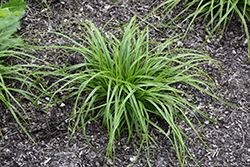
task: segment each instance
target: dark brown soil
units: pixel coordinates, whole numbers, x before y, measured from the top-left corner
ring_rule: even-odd
[[[237,17],[233,16],[223,37],[218,44],[218,35],[209,41],[203,48],[206,53],[223,64],[220,70],[213,64],[205,64],[204,69],[221,89],[215,89],[215,94],[226,101],[245,110],[236,109],[213,99],[193,89],[188,89],[196,100],[192,101],[196,106],[213,119],[219,122],[213,123],[200,116],[199,118],[204,127],[205,136],[197,121],[193,119],[191,113],[189,116],[198,132],[210,148],[205,147],[193,130],[182,121],[178,124],[184,131],[197,145],[185,140],[186,147],[201,167],[222,166],[250,166],[250,116],[248,112],[250,108],[250,65],[248,61],[248,56],[246,39]],[[13,118],[9,110],[4,106],[0,106],[0,127],[5,139],[0,141],[0,166],[4,167],[31,166],[49,166],[53,167],[84,166],[129,166],[135,159],[139,148],[135,141],[131,141],[125,147],[121,146],[126,140],[126,133],[122,136],[120,142],[116,142],[116,157],[114,163],[110,160],[104,165],[104,155],[108,140],[108,135],[106,130],[95,122],[88,123],[86,135],[97,151],[89,146],[82,130],[77,130],[67,145],[70,134],[65,129],[68,124],[68,119],[72,110],[74,99],[72,98],[61,103],[47,111],[33,106],[27,112],[31,122],[25,127],[36,142],[38,146],[33,143],[19,127]],[[127,23],[136,13],[138,22],[159,5],[163,0],[156,1],[146,0],[122,0],[118,2],[113,2],[106,0],[48,0],[52,13],[48,9],[44,10],[36,1],[26,0],[31,11],[26,10],[26,14],[22,20],[20,33],[25,32],[24,38],[31,38],[48,45],[54,44],[63,45],[67,42],[53,34],[45,33],[49,31],[61,32],[74,38],[74,33],[81,36],[82,29],[76,26],[80,23],[90,19],[100,30],[112,17],[112,21],[106,26],[105,31],[109,31],[116,24],[122,22]],[[157,167],[180,166],[174,150],[167,138],[153,128],[150,133],[155,136],[161,147],[150,146],[150,158],[151,166]],[[184,41],[177,43],[184,47],[200,50],[205,38],[204,31],[205,24],[199,18],[192,27]],[[70,54],[63,56],[51,50],[46,52],[36,51],[36,56],[51,63],[60,64],[65,64],[64,60],[71,64],[76,64],[83,61],[80,54]],[[187,24],[185,24],[175,32],[170,28],[153,27],[150,35],[152,39],[160,39],[164,38],[173,32],[176,34],[185,32]],[[147,166],[147,160],[143,149],[140,156],[132,166]],[[164,25],[173,18],[183,9],[183,5],[178,5],[168,16],[163,23]],[[152,17],[143,22],[144,26],[150,23],[159,23],[164,16],[163,15]],[[185,166],[197,166],[187,155]],[[28,108],[30,104],[26,99],[21,99],[20,103],[24,108]],[[48,78],[49,85],[54,82],[53,78]],[[39,44],[28,39],[28,43]],[[50,23],[45,11],[49,12]],[[160,121],[161,126],[166,126]],[[173,23],[178,24],[180,20]],[[186,89],[184,86],[179,89]],[[13,129],[7,126],[18,128]]]

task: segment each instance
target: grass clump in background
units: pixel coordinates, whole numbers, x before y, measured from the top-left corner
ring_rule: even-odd
[[[205,32],[207,27],[212,26],[212,31],[211,31],[203,45],[204,47],[204,45],[209,38],[218,32],[222,24],[221,38],[226,28],[227,24],[231,19],[233,14],[236,13],[238,17],[241,22],[247,38],[249,54],[249,61],[250,59],[250,44],[249,33],[246,21],[250,21],[249,10],[250,12],[250,1],[246,0],[203,0],[201,1],[195,0],[186,4],[187,8],[188,8],[192,6],[197,6],[196,11],[192,14],[190,14],[187,18],[193,17],[191,23],[193,23],[194,19],[201,14],[201,16],[204,16],[204,22],[209,19],[209,21],[205,28],[204,32]],[[214,24],[216,18],[220,21],[216,24]]]
[[[25,12],[26,4],[23,0],[11,0],[3,5],[1,0],[0,13],[0,101],[1,105],[5,105],[9,110],[16,121],[21,128],[28,136],[32,140],[35,144],[35,142],[23,126],[22,122],[28,124],[30,120],[25,110],[19,102],[23,98],[30,100],[30,101],[38,107],[41,107],[35,102],[38,100],[36,95],[32,93],[32,88],[42,92],[46,94],[42,89],[35,85],[37,82],[38,77],[36,75],[37,70],[41,68],[41,66],[33,64],[37,61],[44,63],[47,62],[40,60],[35,57],[23,52],[27,52],[31,46],[26,46],[22,38],[15,36],[14,35],[17,30],[20,29],[20,20],[23,16]],[[3,141],[4,139],[2,132],[0,131]],[[46,102],[43,99],[38,99],[42,102]],[[12,85],[16,85],[15,87]]]
[[[36,86],[37,81],[35,75],[36,71],[40,66],[31,63],[26,59],[35,60],[39,60],[33,56],[17,51],[8,50],[6,51],[0,51],[0,103],[6,105],[9,110],[18,124],[21,128],[28,136],[32,140],[35,144],[35,142],[28,133],[25,129],[20,120],[21,119],[24,123],[29,124],[29,118],[26,111],[19,102],[23,98],[24,98],[30,101],[38,107],[40,107],[36,102],[38,97],[33,93],[34,89],[42,92],[46,94],[42,89]],[[8,64],[8,59],[16,60],[14,64]],[[38,99],[42,102],[46,102],[42,99]],[[2,139],[4,139],[1,130],[0,132],[2,136]]]
[[[220,38],[221,38],[227,26],[227,23],[231,21],[232,15],[236,13],[241,23],[247,39],[249,60],[250,60],[250,41],[248,28],[247,24],[250,20],[250,14],[249,16],[250,8],[250,0],[193,0],[191,1],[185,0],[185,6],[183,10],[174,18],[168,23],[170,23],[180,18],[181,15],[185,17],[182,23],[189,21],[190,22],[186,31],[185,35],[187,34],[190,27],[194,22],[197,18],[201,17],[203,18],[203,22],[208,21],[207,25],[205,26],[204,33],[205,33],[207,28],[210,27],[212,28],[203,44],[203,47],[209,38],[213,38],[213,36],[217,34],[222,27]],[[164,20],[174,7],[179,4],[183,0],[170,0],[163,3],[156,8],[153,12],[165,5],[168,5],[165,9],[160,12],[160,14],[167,11],[163,19]],[[191,10],[191,14],[187,15],[186,13]],[[195,10],[192,9],[195,8]]]
[[[55,91],[52,97],[61,92],[71,92],[64,99],[74,96],[76,97],[75,103],[70,120],[69,126],[72,130],[71,138],[75,130],[82,128],[86,137],[85,125],[92,120],[97,121],[97,118],[102,118],[101,124],[108,129],[109,139],[107,150],[107,157],[115,158],[115,141],[120,134],[126,131],[128,132],[127,142],[134,137],[133,129],[135,129],[141,141],[140,149],[138,155],[142,147],[146,146],[149,152],[149,145],[153,143],[157,144],[147,131],[150,125],[162,132],[171,142],[177,154],[178,158],[183,167],[187,150],[184,143],[183,138],[184,137],[191,141],[178,126],[177,117],[183,119],[194,131],[199,137],[203,141],[186,115],[184,111],[188,111],[193,114],[198,113],[211,120],[210,118],[185,99],[181,94],[190,97],[192,96],[174,87],[174,84],[183,84],[191,86],[224,102],[224,101],[202,88],[201,84],[207,88],[212,89],[213,83],[206,81],[211,79],[198,65],[208,63],[212,63],[215,61],[207,56],[193,52],[193,50],[183,49],[169,49],[180,38],[176,37],[166,39],[165,43],[151,42],[149,39],[149,29],[140,30],[138,25],[135,24],[135,16],[124,30],[122,38],[118,39],[110,33],[110,38],[105,37],[91,22],[85,24],[86,31],[84,37],[82,38],[83,44],[78,43],[69,37],[62,35],[73,43],[78,47],[68,46],[54,46],[51,48],[60,48],[70,50],[66,52],[77,52],[81,53],[85,62],[61,69],[52,74],[60,76],[59,80],[49,87],[49,89],[60,82],[65,84]],[[172,137],[168,136],[158,125],[151,121],[150,115],[154,115],[163,118],[169,125],[172,131]],[[198,77],[204,80],[197,79]]]
[[[21,124],[17,115],[21,115],[17,108],[11,104],[11,99],[25,112],[25,111],[19,103],[15,97],[10,93],[14,91],[23,94],[27,94],[23,91],[18,89],[12,88],[8,85],[5,84],[6,80],[10,80],[12,79],[21,81],[25,81],[25,79],[20,77],[24,75],[19,71],[25,70],[20,67],[22,66],[16,65],[7,65],[6,61],[7,57],[12,56],[18,59],[22,59],[20,57],[16,56],[15,51],[7,51],[8,49],[22,45],[23,45],[23,41],[19,38],[16,38],[12,36],[20,27],[20,20],[23,16],[25,12],[26,4],[24,1],[18,0],[16,1],[14,0],[9,1],[9,2],[2,4],[2,0],[0,6],[0,102],[8,107],[8,108],[17,122],[30,138],[31,138]],[[0,130],[3,141],[4,140],[3,135]]]

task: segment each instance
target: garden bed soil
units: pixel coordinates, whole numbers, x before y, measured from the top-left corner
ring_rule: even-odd
[[[207,42],[203,50],[213,58],[221,62],[219,70],[214,64],[203,64],[204,71],[209,74],[219,88],[215,88],[215,94],[226,101],[245,110],[243,111],[229,106],[197,91],[181,85],[177,87],[192,94],[195,100],[190,99],[200,110],[218,122],[212,122],[198,115],[203,127],[203,131],[192,114],[187,114],[197,130],[210,149],[204,146],[193,130],[182,121],[178,122],[180,128],[194,141],[196,145],[185,139],[185,143],[190,153],[201,167],[224,166],[250,166],[250,120],[248,111],[250,111],[250,65],[248,61],[248,56],[246,39],[237,17],[233,16],[225,33],[219,42],[219,35]],[[0,141],[0,166],[4,167],[33,166],[49,166],[53,167],[86,166],[94,167],[103,166],[129,166],[135,160],[139,146],[135,141],[131,140],[126,146],[122,147],[123,143],[126,142],[126,133],[121,136],[120,142],[116,141],[116,153],[115,162],[108,159],[106,165],[104,155],[108,140],[107,130],[93,121],[88,124],[86,134],[91,144],[95,147],[97,151],[90,147],[81,129],[76,131],[69,143],[67,144],[70,135],[65,129],[73,107],[74,98],[65,101],[46,111],[33,106],[29,108],[30,103],[24,97],[19,103],[26,109],[30,108],[27,112],[30,119],[30,125],[24,125],[38,145],[34,144],[19,127],[6,107],[1,104],[0,111],[1,122],[0,127],[5,139]],[[80,36],[83,29],[76,26],[81,22],[85,22],[88,18],[100,29],[112,18],[109,24],[105,27],[104,31],[109,31],[116,24],[122,22],[128,22],[136,13],[137,21],[141,21],[145,16],[164,1],[138,0],[122,0],[118,2],[113,2],[106,0],[53,0],[47,1],[53,13],[48,10],[44,10],[36,1],[26,0],[29,8],[21,22],[21,29],[19,33],[27,32],[23,37],[33,39],[38,41],[32,43],[30,39],[26,40],[34,45],[40,42],[50,45],[56,44],[61,45],[65,44],[62,38],[45,32],[55,30],[68,35],[75,39],[74,32]],[[151,127],[149,132],[160,145],[158,149],[153,143],[150,147],[150,164],[155,167],[180,166],[175,151],[166,137],[158,131]],[[205,24],[198,18],[184,41],[177,42],[183,47],[200,50],[205,39],[204,30]],[[37,51],[34,55],[51,63],[64,65],[66,59],[71,65],[83,62],[81,55],[73,53],[63,57],[52,50],[46,52]],[[185,32],[188,24],[184,24],[175,32],[171,28],[151,27],[150,38],[154,40],[163,39],[172,33],[176,35]],[[143,149],[138,158],[132,166],[147,166],[147,160]],[[177,5],[162,24],[165,24],[183,9],[183,5]],[[142,24],[159,23],[164,15],[158,15],[145,20]],[[192,159],[187,156],[185,166],[196,166]],[[168,124],[158,121],[159,126],[167,128]],[[47,78],[49,84],[54,82],[53,78]],[[49,13],[51,24],[45,12]],[[172,24],[177,25],[180,19]],[[18,128],[13,129],[7,126]]]

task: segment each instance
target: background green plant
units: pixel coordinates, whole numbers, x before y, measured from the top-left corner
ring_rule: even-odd
[[[108,34],[113,38],[111,39],[103,36],[97,28],[91,22],[84,24],[86,31],[81,44],[66,36],[60,34],[75,44],[78,47],[68,46],[52,46],[49,48],[57,48],[68,49],[67,53],[76,51],[82,54],[85,63],[78,64],[61,69],[50,74],[58,76],[60,79],[48,88],[48,90],[59,83],[65,84],[53,93],[52,97],[61,92],[71,93],[61,100],[74,96],[76,96],[75,104],[70,118],[69,127],[72,131],[70,139],[79,125],[83,130],[87,140],[85,125],[89,122],[93,120],[97,122],[97,118],[102,118],[101,124],[108,129],[109,139],[106,156],[115,158],[115,141],[124,131],[128,131],[127,143],[134,135],[133,130],[135,129],[141,141],[139,153],[144,145],[148,151],[147,156],[149,159],[149,145],[153,143],[157,145],[153,137],[148,134],[148,127],[150,125],[159,130],[168,138],[174,147],[182,167],[184,164],[186,152],[188,152],[183,140],[183,136],[192,141],[177,125],[176,118],[178,117],[184,120],[194,131],[199,137],[201,141],[203,141],[186,115],[184,111],[188,110],[192,114],[197,118],[195,114],[200,114],[209,120],[214,121],[186,100],[180,93],[188,97],[192,96],[174,87],[173,84],[185,84],[193,87],[204,93],[209,95],[226,103],[212,93],[203,89],[201,85],[205,86],[211,90],[214,85],[208,75],[200,69],[200,64],[216,62],[208,56],[196,53],[192,50],[185,49],[170,49],[171,45],[182,37],[174,37],[167,39],[164,43],[152,42],[149,39],[149,29],[140,30],[139,25],[135,25],[135,16],[125,29],[121,39],[116,38],[112,33]],[[159,126],[152,122],[150,115],[161,117],[168,123],[173,133],[173,138],[167,135]],[[197,77],[205,79],[203,80],[197,79]]]
[[[211,26],[212,30],[202,45],[204,46],[209,38],[211,38],[218,33],[221,27],[222,29],[220,37],[221,38],[226,28],[228,23],[232,17],[235,12],[241,22],[247,38],[248,45],[248,49],[249,61],[250,59],[250,42],[249,33],[247,25],[247,21],[250,22],[249,10],[250,12],[250,4],[249,0],[196,0],[188,1],[190,0],[185,0],[185,8],[174,18],[164,27],[171,25],[169,24],[175,21],[175,20],[180,19],[180,16],[185,16],[185,19],[183,19],[182,23],[185,23],[186,21],[190,22],[184,36],[187,34],[189,29],[194,22],[198,17],[203,17],[203,21],[209,21],[205,27],[204,32],[205,33],[207,28]],[[166,12],[164,18],[161,20],[164,20],[172,9],[179,4],[183,0],[168,0],[160,5],[149,14],[148,17],[154,12],[162,6],[167,5],[167,7],[158,14]],[[188,15],[186,14],[190,10],[191,14]],[[191,11],[193,7],[197,9]],[[216,24],[215,21],[219,21]]]
[[[10,0],[10,1],[4,4],[3,5],[1,0],[0,17],[0,51],[2,50],[6,50],[16,45],[21,45],[23,41],[22,40],[21,38],[13,38],[12,35],[18,30],[16,29],[20,29],[20,20],[23,16],[25,12],[26,4],[24,1],[20,0]]]
[[[22,38],[17,37],[13,37],[13,35],[20,27],[20,20],[23,16],[25,12],[26,4],[23,0],[11,0],[3,5],[1,0],[0,17],[0,102],[6,106],[9,110],[18,124],[21,128],[28,136],[35,144],[35,142],[26,130],[21,122],[29,124],[29,118],[26,113],[26,111],[18,101],[24,97],[32,102],[32,106],[34,103],[36,106],[42,108],[35,102],[38,100],[37,96],[33,94],[32,89],[35,89],[44,93],[42,89],[35,85],[39,81],[36,79],[39,79],[36,75],[37,70],[41,68],[39,65],[31,64],[31,61],[35,62],[39,61],[40,62],[47,63],[41,60],[40,60],[33,56],[24,53],[16,50],[23,50],[27,52],[31,46],[26,46],[24,43]],[[20,87],[16,88],[13,88],[14,83],[20,84]],[[15,64],[10,63],[9,59],[14,60]],[[3,140],[3,135],[1,131],[0,132]],[[39,100],[45,103],[45,101],[41,99]],[[23,118],[25,114],[26,119]]]
[[[6,105],[16,121],[24,132],[26,133],[31,140],[35,143],[35,142],[31,137],[22,124],[20,120],[24,123],[29,124],[30,123],[28,115],[27,116],[26,111],[19,102],[23,97],[29,100],[38,107],[41,108],[36,102],[38,97],[33,93],[32,89],[38,90],[44,93],[42,89],[36,86],[37,81],[35,76],[36,70],[41,67],[38,65],[33,65],[28,62],[27,59],[41,61],[36,58],[32,56],[18,51],[7,50],[5,51],[0,51],[0,58],[1,62],[0,67],[0,103]],[[5,61],[12,58],[19,63],[15,64],[9,64]],[[12,87],[15,83],[21,86],[16,88]],[[45,103],[45,100],[39,99],[41,102]],[[26,118],[24,120],[24,114]]]
[[[221,38],[224,32],[228,22],[230,21],[233,14],[236,13],[244,28],[248,43],[249,59],[250,61],[250,44],[249,33],[246,21],[250,21],[250,17],[248,12],[250,11],[250,2],[247,0],[204,0],[200,1],[196,0],[194,1],[186,4],[187,9],[188,8],[192,6],[197,6],[196,11],[192,14],[191,14],[186,18],[188,19],[192,17],[192,23],[201,13],[202,15],[200,16],[204,16],[204,22],[209,19],[209,21],[206,26],[204,32],[205,32],[208,27],[212,25],[212,30],[205,41],[203,45],[204,47],[204,45],[209,38],[213,36],[214,32],[216,34],[222,26],[221,36],[219,37]],[[218,18],[218,23],[214,24],[215,20]]]

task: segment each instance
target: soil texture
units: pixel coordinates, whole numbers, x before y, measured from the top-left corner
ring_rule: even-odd
[[[213,39],[209,39],[201,51],[222,63],[217,67],[213,64],[203,64],[204,71],[208,73],[218,87],[214,91],[217,96],[234,105],[240,107],[246,111],[231,107],[206,95],[194,89],[190,89],[182,85],[177,85],[178,88],[191,93],[195,99],[187,99],[192,102],[202,111],[217,122],[212,122],[198,115],[203,126],[203,130],[192,114],[187,114],[197,130],[210,149],[205,146],[191,128],[183,121],[178,122],[179,126],[196,144],[196,145],[185,139],[185,143],[190,153],[201,167],[237,166],[246,167],[250,166],[250,115],[247,111],[250,111],[250,65],[248,61],[248,55],[246,37],[236,14],[229,23],[223,37],[219,40],[219,33]],[[108,141],[107,130],[95,122],[90,122],[87,126],[86,136],[97,151],[90,147],[81,129],[76,131],[69,143],[67,144],[70,134],[65,130],[72,111],[74,99],[69,99],[62,102],[48,111],[37,108],[33,106],[29,108],[30,102],[23,98],[19,103],[27,110],[27,114],[30,119],[30,125],[24,125],[38,145],[37,147],[19,127],[8,109],[4,106],[0,105],[0,128],[3,133],[5,141],[0,140],[0,167],[32,167],[36,166],[69,167],[129,166],[136,158],[139,147],[135,140],[130,141],[126,146],[122,147],[127,138],[126,133],[122,135],[120,141],[116,143],[116,154],[115,161],[107,160],[106,164],[104,155]],[[70,44],[57,35],[46,32],[51,31],[60,32],[78,40],[74,35],[80,36],[83,29],[79,24],[90,19],[100,30],[109,21],[103,32],[112,31],[116,36],[119,32],[111,29],[119,23],[128,23],[134,15],[137,15],[137,21],[140,21],[159,5],[165,1],[161,0],[122,0],[118,2],[114,2],[107,0],[47,0],[50,10],[42,1],[26,0],[29,8],[21,22],[21,29],[19,34],[26,33],[22,36],[27,39],[28,43],[37,45],[41,42],[47,45],[59,45]],[[152,167],[173,167],[180,166],[174,149],[166,137],[152,127],[150,132],[160,144],[160,148],[150,145],[150,162]],[[178,46],[200,50],[203,43],[211,28],[204,33],[205,24],[201,19],[197,19],[184,40],[177,42]],[[70,64],[76,64],[84,61],[81,55],[76,53],[61,55],[54,50],[35,51],[35,56],[51,63],[65,65],[65,60]],[[188,23],[183,24],[176,30],[169,28],[163,28],[156,25],[151,27],[150,38],[157,40],[183,33],[187,29]],[[174,18],[183,8],[183,4],[179,4],[169,13],[161,24],[166,24]],[[142,150],[138,158],[132,166],[136,167],[147,166],[146,151]],[[154,15],[141,23],[146,26],[151,23],[160,23],[164,15]],[[198,166],[187,155],[185,166]],[[168,125],[159,120],[158,125],[166,128]],[[178,25],[182,20],[175,20],[171,25]],[[54,78],[47,78],[50,85],[54,82]],[[162,10],[167,6],[163,6],[158,11]]]

